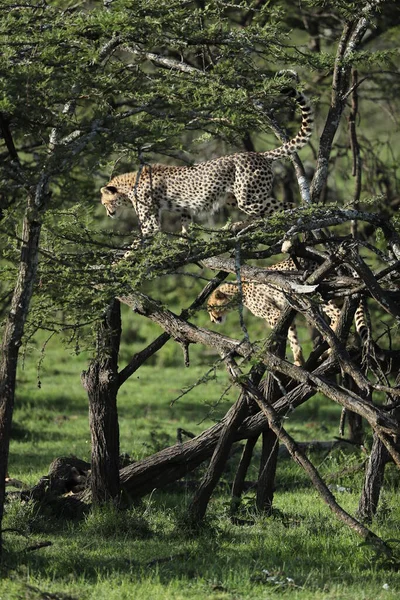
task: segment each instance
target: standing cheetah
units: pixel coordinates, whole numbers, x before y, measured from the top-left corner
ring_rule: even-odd
[[[207,307],[211,322],[220,323],[224,320],[226,313],[233,308],[240,302],[255,316],[265,319],[269,327],[273,328],[279,320],[286,298],[284,292],[274,285],[243,281],[241,285],[242,293],[240,298],[238,283],[223,283],[209,297]],[[293,354],[294,364],[298,366],[304,365],[304,359],[301,347],[298,339],[296,325],[292,324],[288,330],[288,341]],[[331,300],[321,305],[321,309],[329,319],[332,330],[336,330],[341,312],[338,306]],[[367,327],[363,307],[361,303],[356,311],[354,319],[357,332],[360,336],[363,343],[366,338]],[[290,258],[273,265],[265,269],[268,270],[292,271],[297,269],[295,262]],[[310,262],[307,267],[311,266]]]
[[[268,326],[273,328],[279,319],[285,300],[285,294],[272,286],[264,284],[242,282],[242,302],[250,311],[254,315],[258,317],[264,318]],[[240,302],[238,285],[235,283],[223,283],[211,295],[208,301],[207,308],[211,322],[218,323],[222,323],[227,312]],[[304,359],[301,347],[298,339],[296,326],[293,323],[288,330],[288,339],[294,358],[294,364],[300,366],[304,365]]]
[[[273,177],[271,163],[275,160],[287,157],[299,150],[307,143],[312,133],[313,123],[312,109],[306,97],[296,90],[291,90],[290,94],[301,109],[302,117],[301,128],[295,137],[278,148],[267,152],[258,152],[238,153],[203,162],[192,166],[146,165],[137,172],[126,173],[113,178],[106,186],[101,188],[101,201],[110,217],[116,217],[123,206],[132,204],[137,214],[141,231],[143,237],[153,236],[160,229],[161,212],[165,210],[180,213],[183,234],[187,234],[187,228],[192,215],[214,211],[222,205],[236,206],[251,217],[262,217],[287,207],[271,196]]]

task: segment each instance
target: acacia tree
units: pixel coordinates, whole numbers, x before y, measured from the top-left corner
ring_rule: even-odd
[[[383,168],[379,153],[365,141],[356,128],[359,95],[386,94],[391,86],[390,102],[394,102],[397,82],[392,73],[371,74],[371,65],[387,64],[391,70],[391,51],[368,53],[378,35],[383,37],[395,15],[393,3],[383,3],[383,12],[377,21],[374,9],[378,2],[367,5],[360,15],[357,3],[336,3],[329,13],[324,3],[314,2],[295,10],[291,3],[251,3],[244,9],[214,2],[161,5],[157,2],[133,3],[121,1],[107,2],[105,7],[48,5],[16,6],[10,1],[1,33],[8,47],[0,66],[7,78],[3,82],[5,99],[0,106],[3,153],[2,178],[8,182],[4,203],[2,227],[11,241],[5,251],[10,280],[16,281],[3,336],[1,439],[0,482],[6,469],[18,352],[34,288],[35,293],[31,324],[39,327],[45,317],[37,308],[40,298],[50,298],[54,308],[68,307],[68,314],[79,316],[70,325],[100,321],[115,297],[127,297],[149,279],[225,251],[237,249],[237,239],[227,232],[205,241],[193,241],[190,254],[182,241],[160,235],[152,244],[137,251],[135,263],[109,268],[115,257],[116,239],[101,237],[85,216],[99,185],[118,162],[118,171],[156,156],[188,160],[181,148],[186,140],[218,139],[240,148],[254,149],[257,140],[250,134],[270,126],[279,134],[279,111],[268,113],[286,77],[273,78],[277,63],[313,71],[315,78],[306,77],[306,83],[320,94],[332,94],[319,149],[311,193],[312,200],[361,200],[361,192],[377,193],[377,182],[371,171]],[[98,386],[93,390],[99,401],[91,415],[102,414],[103,406],[112,405],[110,431],[117,432],[116,401],[117,388],[143,359],[167,340],[163,336],[118,374],[116,363],[117,344],[113,332],[118,329],[117,318],[107,331],[109,321],[106,317],[99,334],[98,357],[87,373],[110,373],[110,384],[99,394]],[[117,435],[109,446],[107,441],[101,451],[91,487],[96,499],[114,498],[119,494],[116,471]],[[252,250],[259,244],[270,247],[263,254],[272,256],[278,249],[272,245],[282,238],[283,222],[275,222],[270,230],[265,228],[242,239],[242,248]],[[350,138],[342,134],[345,144],[332,145],[344,109],[351,100]],[[392,165],[387,164],[379,184],[394,190]],[[309,200],[301,163],[294,161],[304,200]],[[345,183],[349,157],[353,157],[356,187]],[[307,45],[293,44],[288,31],[293,25]],[[361,157],[368,164],[370,176],[361,181]],[[43,228],[46,233],[46,242],[39,242]],[[4,498],[4,487],[0,489],[0,507]],[[15,224],[21,232],[15,242]],[[41,286],[35,289],[38,272]],[[93,438],[95,452],[100,448]]]
[[[229,13],[212,3],[204,7],[176,2],[171,6],[161,6],[157,3],[106,2],[104,7],[93,8],[90,3],[70,7],[67,2],[18,4],[8,1],[2,3],[1,38],[3,51],[0,64],[2,93],[0,108],[2,143],[2,230],[8,237],[3,245],[5,280],[3,295],[4,323],[0,377],[0,516],[1,520],[18,355],[39,269],[43,289],[59,289],[64,282],[61,265],[70,283],[80,282],[73,292],[64,296],[64,304],[79,296],[82,320],[99,318],[107,302],[101,294],[82,293],[82,271],[99,256],[89,246],[86,253],[73,250],[61,258],[57,251],[67,249],[53,240],[47,248],[41,241],[43,226],[49,241],[51,231],[58,228],[58,239],[88,237],[84,226],[65,235],[65,221],[59,215],[72,205],[75,226],[81,213],[87,211],[87,197],[94,195],[96,173],[108,163],[107,171],[121,152],[125,162],[145,149],[164,154],[176,153],[182,132],[204,130],[235,143],[260,120],[256,103],[248,104],[249,94],[255,100],[277,89],[277,85],[265,78],[255,77],[259,70],[254,59],[272,46],[279,28],[276,12],[272,11],[269,22],[275,27],[267,29],[254,23],[245,32],[232,30]],[[166,47],[172,59],[156,60],[164,67],[151,70],[149,50]],[[205,76],[217,51],[221,69],[213,69],[212,77]],[[185,56],[181,69],[171,69],[170,60],[176,65],[182,52]],[[247,48],[255,56],[249,61],[242,53]]]

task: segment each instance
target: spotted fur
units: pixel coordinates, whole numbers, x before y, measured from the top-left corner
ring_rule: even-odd
[[[253,315],[264,319],[269,327],[273,328],[279,320],[286,298],[285,294],[276,285],[242,281],[242,296],[240,300],[239,289],[237,283],[223,283],[209,297],[207,307],[211,322],[220,323],[224,321],[227,312],[236,306],[240,301]],[[294,322],[288,329],[288,341],[293,354],[294,364],[300,366],[304,365],[304,359]],[[329,319],[331,330],[336,331],[339,321],[341,309],[331,300],[322,304],[321,309]],[[355,322],[356,330],[364,344],[368,331],[363,304],[359,304],[355,314]],[[297,270],[296,263],[289,258],[274,265],[269,266],[266,270],[292,271]],[[306,267],[311,268],[314,263],[307,261]]]
[[[285,300],[284,294],[273,286],[262,284],[242,282],[242,303],[249,309],[252,314],[265,320],[269,327],[273,328],[279,319]],[[208,302],[207,308],[211,321],[215,323],[222,323],[227,312],[240,301],[238,287],[236,283],[226,283],[219,286],[211,295]],[[288,340],[293,353],[294,360],[294,364],[300,366],[304,364],[304,359],[301,347],[298,339],[296,326],[293,323],[288,330]]]
[[[238,153],[203,162],[192,166],[146,165],[137,172],[123,174],[112,179],[105,187],[101,188],[101,201],[110,217],[116,217],[123,206],[132,204],[137,214],[141,231],[144,237],[151,236],[160,230],[161,211],[172,211],[180,214],[183,234],[187,234],[187,228],[192,216],[201,213],[213,212],[222,205],[236,206],[251,217],[262,217],[287,207],[271,196],[273,180],[272,161],[290,156],[306,145],[312,133],[313,116],[310,104],[302,93],[293,89],[292,94],[302,113],[301,127],[297,135],[277,149],[265,152]]]

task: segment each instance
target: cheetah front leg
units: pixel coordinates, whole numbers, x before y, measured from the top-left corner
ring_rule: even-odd
[[[298,339],[296,324],[292,324],[288,329],[288,341],[293,354],[294,364],[297,366],[304,366],[305,362],[301,346]],[[272,328],[274,328],[278,321],[281,315],[281,311],[277,309],[271,304],[265,307],[269,314],[265,318],[268,325]]]
[[[150,189],[145,189],[138,194],[133,203],[137,215],[142,238],[148,238],[153,236],[161,230],[161,213],[159,204],[154,200],[152,190]]]
[[[321,309],[323,313],[327,316],[330,322],[329,324],[332,331],[336,333],[336,331],[339,321],[341,315],[341,311],[339,307],[335,305],[335,303],[331,300],[321,305]],[[329,347],[321,356],[321,360],[326,360],[332,353],[332,349]]]
[[[131,245],[130,249],[123,256],[124,260],[133,256],[133,251],[138,249],[144,241],[151,239],[154,235],[160,231],[160,213],[151,206],[147,206],[145,202],[137,203],[136,209],[142,240],[135,240]]]
[[[141,233],[143,239],[150,238],[160,231],[160,219],[159,214],[155,213],[151,211],[146,210],[138,212],[139,225]]]
[[[335,305],[333,301],[331,300],[321,306],[322,310],[329,319],[330,321],[330,325],[331,329],[335,332],[339,322],[341,311],[339,307]]]

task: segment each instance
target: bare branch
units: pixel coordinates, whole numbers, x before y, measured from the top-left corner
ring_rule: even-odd
[[[336,54],[332,85],[331,104],[320,140],[316,169],[311,186],[311,198],[314,203],[318,201],[322,191],[327,182],[329,161],[334,137],[338,129],[341,117],[346,104],[346,96],[348,92],[350,75],[352,66],[351,61],[351,56],[359,47],[362,39],[370,24],[370,15],[382,1],[376,0],[365,5],[361,11],[361,16],[357,22],[345,24]]]
[[[234,380],[241,389],[251,395],[258,405],[268,420],[269,426],[276,435],[279,440],[285,445],[293,459],[304,469],[324,501],[336,516],[365,539],[373,539],[381,545],[387,552],[391,553],[389,547],[377,536],[338,505],[333,495],[321,478],[318,472],[289,434],[284,429],[281,418],[272,406],[266,402],[263,396],[260,392],[248,379],[244,379],[239,369],[231,358],[230,365]]]
[[[187,73],[194,73],[203,75],[203,72],[199,69],[195,67],[191,66],[186,63],[182,61],[178,61],[174,59],[161,56],[151,52],[141,50],[140,48],[130,45],[125,45],[123,49],[133,54],[157,64],[163,67],[176,70]]]
[[[167,333],[163,333],[163,334],[146,347],[146,348],[135,355],[124,369],[119,372],[118,377],[118,383],[119,387],[151,356],[161,348],[172,337]],[[200,307],[211,292],[222,282],[226,275],[222,270],[204,288],[198,295],[196,299],[192,302],[188,309],[183,310],[181,314],[181,318],[187,318],[192,311]]]

